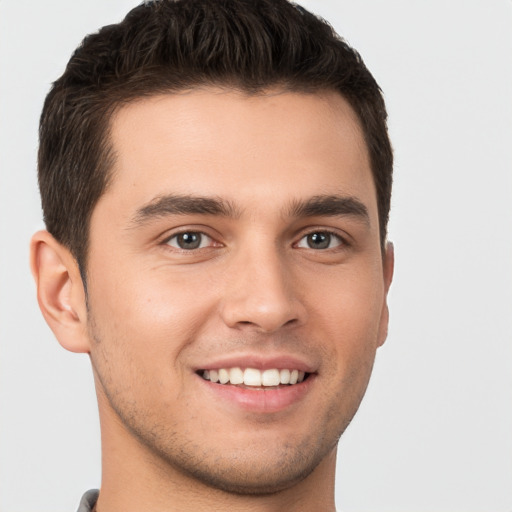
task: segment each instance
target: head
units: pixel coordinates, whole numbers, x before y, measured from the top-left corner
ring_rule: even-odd
[[[39,181],[45,222],[49,232],[72,252],[85,278],[90,219],[93,209],[112,178],[115,157],[110,138],[110,120],[118,109],[134,100],[164,93],[174,93],[204,86],[221,86],[255,95],[271,88],[299,92],[336,91],[349,103],[357,115],[367,145],[377,196],[381,244],[384,245],[390,206],[393,158],[387,131],[385,106],[379,87],[357,52],[338,36],[327,23],[300,7],[284,0],[268,1],[193,1],[146,1],[130,12],[120,24],[103,27],[99,32],[86,37],[71,58],[63,75],[56,81],[47,97],[41,117],[39,157]]]
[[[368,383],[377,347],[385,341],[388,318],[386,296],[392,274],[392,251],[385,241],[391,189],[392,154],[386,127],[386,113],[380,89],[360,58],[326,23],[285,0],[162,1],[140,4],[119,24],[106,27],[85,39],[48,95],[41,118],[39,172],[44,215],[49,234],[34,237],[32,258],[43,314],[65,348],[90,354],[95,376],[102,424],[111,453],[143,453],[138,468],[150,457],[161,474],[172,473],[230,493],[261,494],[282,491],[331,466],[337,440],[355,414]],[[228,430],[210,428],[210,421]]]

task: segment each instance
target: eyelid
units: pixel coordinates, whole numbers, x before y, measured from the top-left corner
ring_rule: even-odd
[[[201,226],[181,226],[165,233],[161,238],[159,245],[165,245],[179,251],[190,252],[193,250],[187,250],[169,245],[169,241],[181,234],[188,233],[196,233],[206,237],[210,240],[208,247],[199,248],[194,250],[204,249],[217,246],[218,247],[225,245],[217,239],[220,237],[209,233],[210,229],[206,226]],[[312,226],[301,229],[294,239],[298,240],[292,244],[296,247],[305,237],[315,233],[325,233],[339,240],[340,243],[335,247],[324,249],[314,249],[317,251],[324,251],[335,250],[341,247],[351,247],[353,243],[352,237],[347,233],[331,227],[321,226]]]
[[[216,245],[221,246],[222,244],[218,241],[216,237],[208,233],[209,230],[204,226],[180,226],[179,228],[175,228],[169,232],[169,231],[162,236],[159,245],[167,246],[179,251],[190,252],[192,250],[185,250],[178,247],[170,246],[169,241],[178,236],[185,233],[196,233],[201,235],[210,239],[210,243],[208,247],[215,246]],[[206,249],[207,247],[204,247],[200,249]]]
[[[195,232],[190,231],[186,231],[181,233],[177,233],[168,238],[166,245],[174,248],[179,250],[192,251],[206,248],[210,246],[213,241],[212,237],[204,233],[195,231]],[[188,233],[193,233],[200,236],[201,240],[199,246],[194,248],[189,249],[185,249],[176,245],[178,244],[174,245],[170,242],[174,239],[177,240],[179,236]]]
[[[347,233],[331,227],[319,226],[313,226],[301,230],[294,245],[297,245],[301,240],[310,235],[316,233],[322,233],[330,235],[336,238],[340,241],[340,245],[348,247],[352,245],[352,241],[351,236]]]

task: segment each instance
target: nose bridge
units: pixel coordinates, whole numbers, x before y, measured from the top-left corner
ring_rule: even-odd
[[[225,323],[231,327],[244,328],[251,328],[264,332],[272,332],[286,325],[301,323],[304,319],[305,311],[296,293],[296,285],[293,281],[292,269],[287,264],[284,253],[273,240],[259,240],[261,242],[239,249],[232,259],[226,283],[222,312]]]

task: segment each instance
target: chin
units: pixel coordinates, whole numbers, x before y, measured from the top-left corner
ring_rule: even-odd
[[[304,465],[300,467],[288,468],[269,466],[263,467],[259,466],[259,471],[253,471],[256,464],[252,464],[250,470],[235,462],[222,468],[217,467],[210,472],[207,467],[202,467],[198,470],[190,472],[190,476],[207,486],[217,490],[232,494],[243,495],[262,496],[275,494],[289,489],[305,479],[314,471],[319,463]]]
[[[318,444],[319,438],[315,436],[315,440],[304,441],[296,446],[286,445],[268,447],[262,450],[254,446],[248,446],[244,449],[232,452],[223,456],[218,452],[205,454],[201,459],[198,453],[190,453],[185,457],[161,453],[168,467],[173,467],[193,480],[213,489],[230,494],[260,496],[270,495],[285,491],[293,487],[308,478],[322,463],[329,464],[335,464],[335,458],[329,457],[336,449],[338,437],[323,446]]]

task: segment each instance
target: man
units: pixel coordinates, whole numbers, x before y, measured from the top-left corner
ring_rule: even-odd
[[[357,410],[368,383],[376,350],[386,339],[388,318],[386,297],[393,273],[393,252],[385,237],[391,190],[392,154],[386,127],[386,112],[380,90],[358,54],[337,37],[326,23],[284,0],[149,1],[131,11],[122,23],[106,27],[85,39],[46,98],[40,126],[39,178],[46,229],[33,235],[31,260],[42,313],[64,349],[89,354],[95,378],[102,434],[102,489],[85,494],[79,511],[288,510],[334,511],[334,478],[337,441]]]

